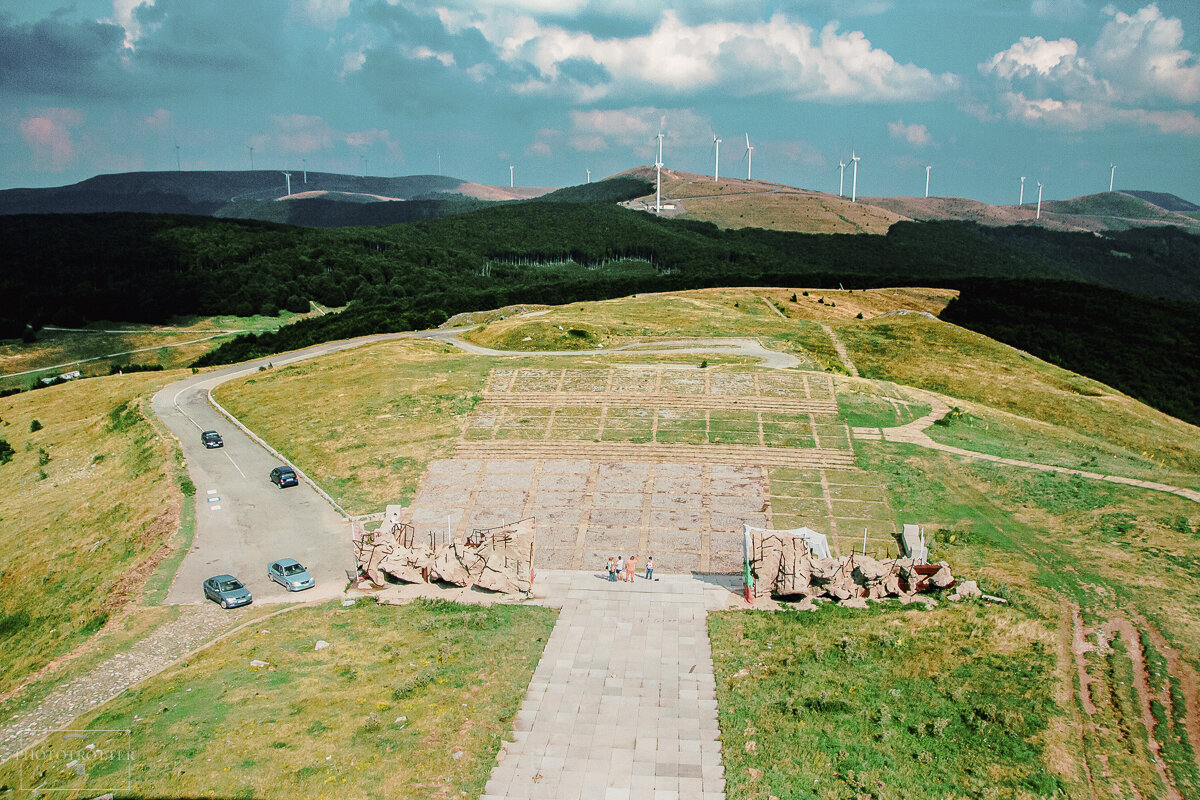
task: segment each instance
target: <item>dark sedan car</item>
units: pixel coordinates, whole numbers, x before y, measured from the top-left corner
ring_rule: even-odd
[[[201,440],[205,447],[210,449],[223,447],[223,439],[217,431],[211,430],[201,432]]]
[[[208,579],[203,584],[203,591],[206,598],[218,603],[223,608],[233,608],[250,604],[252,600],[251,592],[235,577],[227,574],[221,574]]]
[[[299,481],[293,468],[286,466],[280,466],[273,468],[270,474],[270,480],[280,488],[284,488],[293,486],[297,486]]]

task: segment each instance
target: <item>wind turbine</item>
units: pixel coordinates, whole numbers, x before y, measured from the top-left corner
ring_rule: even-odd
[[[1042,199],[1042,195],[1043,185],[1040,181],[1037,183],[1038,189],[1038,197],[1036,214],[1035,219],[1040,219],[1040,210]]]
[[[1023,206],[1023,195],[1026,178],[1025,176],[1020,176],[1020,192],[1019,207]]]
[[[857,172],[857,167],[858,163],[861,159],[852,150],[851,162],[853,166],[852,191],[852,203],[856,202]]]
[[[844,170],[847,165],[845,162],[839,161],[840,174],[839,181],[839,197],[844,196]]]
[[[747,158],[747,180],[750,180],[752,176],[752,161],[754,148],[751,144],[747,133],[746,132]]]
[[[254,169],[254,163],[253,159],[254,147],[252,146],[248,146],[250,163],[250,168],[252,172]]]
[[[925,195],[926,199],[929,197],[930,175],[932,165],[925,165],[926,174]]]
[[[290,183],[290,179],[292,174],[287,172],[281,173],[285,176],[286,182],[286,189],[287,197],[291,195]]]
[[[514,188],[514,165],[509,165],[510,175],[510,188]]]
[[[656,213],[661,213],[661,171],[663,166],[662,155],[663,139],[664,135],[661,130],[657,135],[658,145],[658,157],[655,163],[656,173]]]
[[[437,163],[438,175],[440,176],[442,173],[441,158],[440,149],[436,151],[437,159]]]
[[[176,151],[177,163],[177,172],[181,171],[181,154],[180,156],[181,148],[176,142],[174,146]]]
[[[1114,188],[1115,175],[1115,171],[1116,163],[1110,163],[1110,185],[1109,192],[1112,192]]]
[[[591,171],[592,170],[588,169],[586,170],[587,174],[587,183],[590,185],[591,181],[590,174],[591,176]]]
[[[714,166],[714,182],[719,181],[719,147],[722,141],[721,139],[714,134],[715,163]]]
[[[307,183],[307,159],[302,157],[303,175],[303,181],[306,186]]]

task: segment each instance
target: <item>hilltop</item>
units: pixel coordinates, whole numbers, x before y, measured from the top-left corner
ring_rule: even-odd
[[[761,180],[725,178],[715,181],[709,176],[666,169],[662,171],[662,190],[663,216],[710,222],[722,228],[757,228],[805,233],[860,233],[885,234],[894,223],[911,218],[887,209],[851,202],[846,198]],[[642,166],[621,174],[649,181],[652,190],[647,194],[624,203],[626,207],[641,210],[653,210],[655,205],[654,182],[656,177],[654,167]]]

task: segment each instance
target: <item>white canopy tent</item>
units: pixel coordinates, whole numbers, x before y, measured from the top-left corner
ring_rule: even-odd
[[[814,557],[825,559],[832,558],[826,535],[806,527],[795,529],[780,530],[759,528],[745,524],[743,524],[743,554],[745,563],[749,563],[752,546],[752,535],[754,531],[794,536],[802,540]]]

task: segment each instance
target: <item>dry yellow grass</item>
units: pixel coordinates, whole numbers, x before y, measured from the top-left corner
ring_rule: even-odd
[[[664,215],[711,222],[722,228],[754,227],[808,233],[860,233],[883,234],[896,222],[907,218],[890,210],[832,195],[759,180],[724,178],[714,182],[711,177],[664,169],[662,184],[662,201],[676,205],[674,209],[663,211]],[[654,204],[655,196],[651,194],[626,204],[635,207]],[[653,182],[655,177],[653,169],[641,168],[630,173]]]
[[[54,658],[70,651],[98,630],[109,616],[135,597],[177,528],[182,494],[169,475],[170,446],[146,419],[150,393],[178,375],[153,373],[90,379],[0,399],[0,434],[16,451],[10,463],[0,465],[0,626],[8,638],[0,664],[0,695]],[[34,419],[43,427],[31,432]]]

